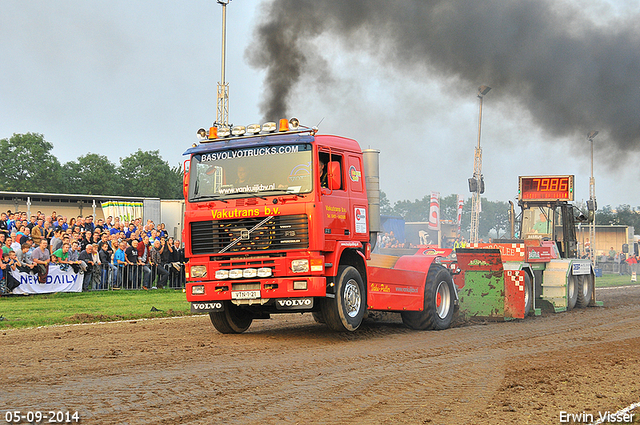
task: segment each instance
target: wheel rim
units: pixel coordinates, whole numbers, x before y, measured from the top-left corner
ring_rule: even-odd
[[[446,281],[441,281],[438,285],[436,293],[436,311],[438,315],[441,319],[445,318],[449,312],[451,299],[451,295],[449,286]]]
[[[361,305],[361,295],[359,287],[357,283],[354,279],[351,279],[346,283],[344,291],[344,295],[346,314],[350,317],[354,317],[358,315]]]
[[[528,305],[529,301],[530,294],[528,289],[530,288],[526,285],[525,284],[524,303],[525,307]],[[526,311],[525,313],[527,313]]]

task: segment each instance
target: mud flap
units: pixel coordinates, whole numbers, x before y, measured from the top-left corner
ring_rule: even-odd
[[[524,271],[504,270],[499,249],[458,249],[456,253],[458,266],[460,268],[464,286],[458,290],[459,298],[459,313],[461,317],[466,318],[479,317],[495,319],[524,318],[524,311],[525,305]]]

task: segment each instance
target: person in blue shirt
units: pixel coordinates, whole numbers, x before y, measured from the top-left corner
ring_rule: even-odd
[[[114,280],[113,289],[120,289],[123,280],[124,268],[126,261],[125,249],[126,245],[125,242],[120,241],[118,247],[118,248],[115,252],[113,258],[113,263],[115,267],[114,274]]]

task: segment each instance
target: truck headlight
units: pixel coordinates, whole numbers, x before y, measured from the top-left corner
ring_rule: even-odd
[[[205,286],[203,285],[195,285],[191,287],[191,291],[192,295],[203,295],[205,292]]]
[[[308,259],[298,259],[296,260],[292,260],[291,265],[291,270],[295,273],[301,273],[308,272],[309,270],[309,263]]]
[[[202,265],[198,266],[192,266],[191,269],[191,276],[194,278],[199,278],[206,277],[207,273],[207,269],[205,265]]]

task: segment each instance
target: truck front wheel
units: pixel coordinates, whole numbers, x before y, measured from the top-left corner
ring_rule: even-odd
[[[424,303],[424,307],[423,311],[410,311],[401,313],[404,324],[412,329],[421,330],[438,330],[447,329],[450,325],[452,321],[454,313],[454,294],[453,281],[448,271],[440,266],[431,268],[428,275],[425,286]]]
[[[326,298],[322,304],[322,315],[326,323],[332,330],[339,331],[356,331],[361,324],[366,310],[366,295],[363,281],[357,269],[351,266],[341,266],[338,270],[335,298]]]
[[[253,317],[251,313],[237,306],[229,301],[224,301],[224,311],[220,312],[213,312],[209,313],[212,324],[220,333],[227,334],[237,334],[242,333],[248,329],[252,323]]]

